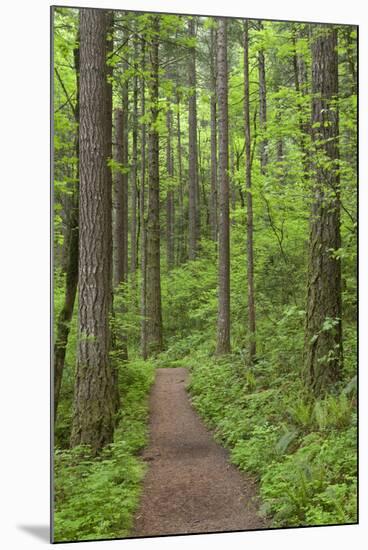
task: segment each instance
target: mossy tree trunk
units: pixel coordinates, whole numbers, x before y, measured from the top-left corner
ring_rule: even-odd
[[[339,150],[338,146],[339,126],[337,99],[338,93],[338,73],[337,30],[319,26],[312,47],[312,136],[314,144],[312,174],[314,184],[310,228],[305,344],[304,377],[306,387],[318,395],[328,389],[340,378],[343,359],[341,317],[342,313],[341,296],[341,262],[334,252],[341,248],[340,223],[340,207]]]
[[[107,129],[106,42],[107,20],[105,11],[94,9],[80,9],[80,121],[79,134],[80,156],[79,217],[79,275],[78,279],[79,301],[79,331],[78,350],[71,445],[86,444],[91,446],[94,453],[112,441],[114,420],[113,374],[109,358],[110,344],[109,318],[111,301],[111,277],[110,260],[108,256],[111,252],[111,224],[110,220],[111,196],[107,161],[110,140]]]
[[[161,289],[160,260],[160,200],[159,177],[159,135],[157,127],[157,121],[159,113],[158,101],[159,85],[158,75],[159,67],[159,16],[152,16],[152,35],[149,55],[150,65],[149,89],[150,93],[150,123],[148,136],[149,172],[147,236],[147,254],[146,299],[147,321],[146,327],[147,347],[147,356],[154,355],[162,350],[163,345],[162,330]]]
[[[250,123],[249,81],[249,35],[248,30],[249,24],[248,20],[245,20],[244,27],[244,115],[245,137],[245,146],[246,164],[245,168],[246,182],[246,188],[247,192],[246,197],[247,227],[247,278],[248,300],[248,309],[249,347],[249,354],[251,363],[254,359],[256,354],[256,323],[254,281],[254,268],[253,219],[253,206],[252,191],[251,168],[251,146]],[[262,170],[265,167],[262,163]],[[263,104],[263,110],[266,108]],[[263,116],[266,116],[265,110]],[[265,162],[265,157],[262,162]]]
[[[230,253],[229,200],[229,177],[228,173],[229,163],[228,122],[228,81],[227,58],[227,19],[220,19],[217,34],[217,85],[218,107],[219,147],[219,219],[218,228],[219,232],[218,241],[218,294],[219,298],[217,332],[217,354],[221,355],[230,352]]]

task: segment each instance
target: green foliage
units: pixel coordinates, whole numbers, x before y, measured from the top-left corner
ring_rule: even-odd
[[[254,388],[247,380],[249,369],[234,356],[225,360],[217,361],[202,354],[192,356],[186,360],[192,371],[190,390],[193,404],[211,427],[215,427],[216,437],[229,447],[232,461],[243,470],[254,473],[260,479],[260,494],[262,501],[262,512],[270,518],[274,526],[315,525],[334,523],[352,523],[356,521],[356,424],[355,405],[345,394],[331,395],[314,403],[294,398],[298,391],[297,381],[289,381],[282,390]],[[267,378],[270,385],[275,373],[275,367],[268,370]]]
[[[160,198],[163,203],[168,190],[174,190],[177,208],[179,184],[183,190],[184,234],[175,235],[176,244],[185,240],[188,215],[188,99],[195,91],[197,95],[201,218],[200,258],[184,263],[181,257],[170,272],[166,272],[164,230],[166,226],[165,208],[161,208],[161,280],[164,332],[167,349],[152,362],[135,359],[139,345],[141,317],[139,307],[140,273],[114,291],[114,315],[110,320],[114,337],[127,336],[130,362],[120,363],[117,349],[110,356],[118,366],[122,405],[113,443],[96,459],[85,446],[69,450],[77,340],[77,303],[71,323],[55,435],[55,534],[58,541],[128,536],[139,497],[145,467],[136,454],[146,443],[147,395],[156,367],[187,366],[191,373],[190,391],[192,402],[219,441],[229,448],[232,463],[259,479],[262,510],[274,527],[356,522],[356,247],[356,102],[348,59],[354,63],[356,34],[343,27],[339,28],[339,85],[344,92],[336,101],[339,113],[341,155],[338,165],[316,150],[305,130],[310,122],[311,93],[308,77],[298,90],[294,80],[294,55],[307,76],[311,72],[310,29],[308,24],[264,21],[262,29],[253,21],[250,28],[250,108],[252,148],[252,193],[254,218],[256,323],[257,358],[251,365],[248,358],[246,244],[245,171],[243,95],[244,89],[242,37],[239,22],[229,24],[229,75],[230,185],[235,199],[231,214],[231,322],[232,354],[224,358],[215,357],[217,312],[217,245],[209,240],[210,154],[209,108],[211,93],[209,65],[209,31],[218,21],[207,17],[199,21],[197,37],[187,37],[188,17],[160,15],[160,86],[158,106],[149,101],[150,74],[147,50],[145,70],[137,59],[122,71],[125,58],[132,61],[133,41],[122,43],[124,21],[132,29],[139,17],[139,30],[148,46],[155,36],[151,14],[120,13],[116,13],[116,52],[107,63],[114,67],[113,81],[114,107],[121,106],[121,83],[127,82],[132,97],[132,78],[137,75],[146,79],[146,112],[137,121],[150,127],[153,107],[160,111],[154,128],[160,133]],[[339,170],[340,179],[342,243],[332,254],[342,265],[344,364],[341,380],[323,399],[314,400],[304,392],[301,382],[303,358],[308,225],[313,186],[310,159],[327,170]],[[65,277],[62,266],[66,243],[67,212],[77,187],[76,140],[78,129],[75,119],[76,83],[73,50],[77,44],[78,10],[57,7],[55,25],[55,69],[54,87],[55,257],[55,324],[63,304]],[[259,85],[257,79],[258,52],[265,50],[267,101],[267,126],[259,127]],[[173,110],[174,177],[168,177],[166,163],[167,109]],[[198,83],[196,90],[187,86],[187,56],[196,46]],[[176,115],[180,108],[182,175],[180,182],[176,146]],[[267,139],[268,166],[261,171],[259,145]],[[114,173],[131,174],[131,163],[125,167],[110,158],[109,165]],[[320,331],[334,330],[336,319],[326,318]],[[173,70],[176,78],[168,78],[166,70]],[[335,191],[324,189],[327,198]],[[180,106],[176,104],[176,92],[180,98]]]
[[[59,542],[64,541],[122,537],[128,535],[131,528],[133,515],[136,509],[141,489],[141,483],[145,470],[145,464],[138,458],[137,453],[146,443],[147,430],[146,425],[148,411],[146,397],[153,378],[153,363],[137,360],[125,365],[120,374],[121,399],[124,405],[121,410],[113,444],[105,448],[99,458],[92,458],[89,448],[82,446],[69,450],[56,448],[54,458],[55,498],[55,540]]]

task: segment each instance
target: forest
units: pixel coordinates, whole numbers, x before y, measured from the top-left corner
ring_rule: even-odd
[[[53,123],[53,397],[54,541],[106,539],[136,536],[135,519],[145,491],[144,480],[156,460],[143,458],[150,439],[150,394],[158,374],[185,368],[189,376],[186,391],[192,407],[217,443],[225,448],[233,468],[249,476],[256,488],[257,513],[266,528],[357,523],[357,26],[53,7],[52,119]],[[200,512],[195,532],[202,532]]]

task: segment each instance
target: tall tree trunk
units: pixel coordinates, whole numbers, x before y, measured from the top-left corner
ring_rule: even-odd
[[[312,45],[312,135],[315,150],[314,155],[313,177],[315,184],[310,226],[307,305],[306,312],[305,351],[304,378],[307,387],[317,395],[326,390],[340,378],[343,360],[341,315],[342,317],[341,292],[341,261],[333,256],[333,251],[341,248],[340,225],[339,152],[338,148],[339,124],[336,100],[338,92],[337,30],[320,26]]]
[[[106,59],[107,63],[106,74],[106,130],[108,142],[107,158],[109,162],[113,158],[112,143],[112,119],[113,97],[112,81],[113,77],[113,67],[111,63],[111,56],[113,52],[113,42],[114,20],[113,10],[105,11],[106,15],[107,36],[106,39]],[[109,228],[108,248],[106,260],[110,285],[109,307],[111,315],[114,316],[113,299],[113,288],[112,284],[113,274],[113,255],[112,222],[112,196],[113,180],[111,166],[108,169],[108,202],[106,208],[107,224]],[[118,366],[116,361],[112,361],[111,364],[113,380],[113,399],[115,412],[119,411],[120,399],[118,380]],[[112,329],[111,338],[111,347],[115,348],[115,333]]]
[[[141,167],[140,206],[141,245],[141,353],[143,358],[147,359],[147,322],[146,318],[147,314],[146,301],[147,275],[147,241],[146,218],[145,202],[146,188],[146,123],[144,122],[145,112],[145,80],[142,76],[141,83],[141,116],[143,121],[141,125]],[[142,40],[142,73],[145,69],[145,42]]]
[[[167,170],[170,181],[170,186],[167,192],[166,207],[166,230],[167,252],[167,269],[170,270],[174,267],[175,255],[175,233],[174,235],[175,219],[174,190],[172,189],[174,174],[174,164],[172,144],[172,112],[170,108],[167,112],[166,122],[167,128]]]
[[[114,117],[115,123],[115,136],[114,161],[120,166],[115,170],[114,177],[114,233],[113,243],[114,249],[114,287],[117,288],[122,283],[127,283],[127,273],[126,269],[127,265],[127,240],[126,236],[127,226],[127,202],[126,182],[121,171],[121,167],[124,163],[124,117],[122,109],[116,109]],[[127,338],[125,331],[116,331],[115,338],[115,353],[118,359],[124,361],[128,359]],[[124,305],[120,305],[118,315],[123,315],[127,312]]]
[[[220,18],[217,34],[217,91],[219,116],[218,121],[220,139],[219,140],[219,233],[218,276],[219,298],[217,332],[217,354],[224,354],[230,352],[230,265],[229,212],[229,189],[228,166],[229,162],[228,127],[228,82],[227,59],[227,19]]]
[[[130,269],[132,276],[133,287],[135,282],[135,275],[137,267],[137,199],[138,195],[137,188],[137,150],[138,128],[138,73],[137,75],[138,43],[135,38],[134,49],[134,60],[135,72],[133,80],[133,111],[132,116],[133,120],[132,135],[132,160],[131,183],[131,262]]]
[[[160,208],[159,177],[159,136],[157,127],[159,87],[158,81],[159,59],[159,38],[160,20],[159,16],[152,16],[153,35],[150,48],[150,109],[151,113],[148,139],[149,155],[149,185],[147,231],[147,294],[146,298],[147,310],[147,356],[153,355],[161,351],[163,346],[162,331],[160,263],[160,222],[159,218]]]
[[[128,280],[128,174],[128,111],[129,107],[128,94],[128,81],[124,80],[121,89],[122,109],[116,109],[115,114],[115,143],[114,160],[120,165],[115,172],[114,183],[114,211],[115,215],[114,226],[114,287],[117,288],[121,284],[125,285]],[[121,330],[116,336],[116,346],[115,355],[120,360],[125,362],[128,358],[128,348],[127,335],[125,331]],[[122,303],[120,306],[119,314],[124,316],[126,313],[126,306],[124,302],[126,293],[124,286],[121,292]],[[124,41],[128,43],[129,35],[127,30],[124,34]],[[125,60],[124,65],[124,71],[128,69],[128,64]]]
[[[97,453],[102,447],[112,441],[114,420],[113,375],[109,359],[110,343],[109,315],[110,309],[111,284],[108,255],[110,251],[111,231],[110,216],[107,210],[111,204],[111,189],[108,184],[109,180],[107,161],[109,149],[109,140],[106,121],[107,102],[106,37],[107,26],[105,11],[94,9],[80,9],[80,16],[80,165],[79,208],[79,275],[78,279],[79,299],[79,330],[78,351],[71,445],[86,444],[91,446],[93,452]]]
[[[210,212],[210,216],[211,236],[212,240],[217,241],[217,234],[218,230],[217,225],[217,121],[216,78],[216,31],[212,26],[211,31],[211,89],[210,112],[211,147],[211,189]]]
[[[183,173],[182,160],[181,132],[180,115],[180,95],[178,90],[177,93],[177,149],[178,169],[179,209],[179,218],[177,240],[177,261],[179,265],[186,260],[186,253],[185,238],[186,230],[184,207]]]
[[[210,216],[211,236],[212,240],[217,241],[218,231],[218,193],[217,170],[217,86],[217,77],[216,73],[217,57],[217,50],[216,46],[217,40],[217,33],[216,29],[212,27],[211,30],[211,45],[210,50],[211,54],[211,88],[210,111],[210,138],[211,160],[211,189],[210,212]]]
[[[58,318],[54,348],[54,422],[56,422],[58,406],[65,360],[67,346],[76,295],[78,278],[78,243],[79,237],[78,224],[79,210],[78,205],[79,183],[79,137],[78,133],[79,117],[79,72],[80,68],[79,57],[79,45],[74,48],[74,62],[76,74],[76,102],[74,113],[77,130],[75,142],[75,155],[77,159],[76,177],[77,185],[73,197],[71,211],[69,218],[68,245],[68,257],[66,275],[64,304]],[[79,34],[78,31],[77,43],[79,44]]]
[[[196,258],[198,250],[199,228],[200,221],[199,210],[199,195],[198,172],[197,130],[197,110],[196,87],[196,50],[193,46],[189,55],[188,82],[190,88],[189,107],[189,117],[188,121],[189,125],[189,180],[188,184],[189,196],[189,220],[188,253],[189,260],[192,260]],[[192,39],[196,36],[195,29],[195,17],[189,19],[189,35]]]
[[[128,278],[128,214],[129,194],[128,190],[129,182],[128,168],[129,130],[128,126],[129,116],[129,83],[126,78],[123,83],[121,92],[122,96],[122,163],[124,168],[124,172],[122,175],[123,199],[123,207],[122,211],[123,219],[123,247],[121,252],[123,257],[123,276],[122,281],[126,282]],[[126,60],[124,63],[124,73],[126,74],[129,68],[129,64]],[[128,45],[129,37],[129,32],[125,31],[124,39]]]
[[[258,53],[258,61],[259,83],[259,113],[260,131],[262,136],[260,144],[260,151],[261,173],[265,175],[265,171],[268,160],[267,149],[267,140],[262,134],[264,134],[266,130],[267,116],[266,84],[265,65],[265,59],[264,52],[261,48]],[[259,25],[259,29],[262,30],[264,26],[260,20]]]
[[[249,92],[249,47],[248,24],[248,20],[245,20],[244,25],[244,112],[245,134],[245,145],[246,165],[245,170],[246,174],[247,206],[247,275],[248,297],[248,322],[250,341],[249,353],[251,363],[254,359],[256,354],[256,322],[255,309],[254,286],[254,262],[253,239],[253,215],[251,171],[251,146],[250,123]]]

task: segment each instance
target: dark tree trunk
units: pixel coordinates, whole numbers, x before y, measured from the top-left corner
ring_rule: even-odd
[[[122,250],[123,276],[120,282],[122,281],[126,282],[128,279],[128,213],[129,195],[128,188],[129,184],[128,167],[129,158],[128,154],[129,144],[129,130],[128,126],[129,116],[129,85],[128,80],[125,80],[122,86],[121,95],[122,93],[122,162],[124,169],[122,176],[123,200],[122,208],[123,226],[123,237],[122,235],[123,245]],[[124,67],[124,73],[129,70],[129,65],[125,60]],[[128,31],[126,31],[124,39],[128,45],[129,36]]]
[[[315,149],[314,155],[313,178],[315,183],[310,225],[307,306],[305,340],[305,354],[304,375],[306,386],[317,395],[327,390],[340,378],[343,360],[341,314],[342,316],[341,295],[341,262],[331,253],[341,247],[340,227],[339,154],[338,146],[339,126],[336,100],[338,92],[337,30],[319,26],[319,32],[312,45],[312,137]]]
[[[147,314],[146,301],[147,273],[147,241],[146,218],[146,212],[145,208],[146,198],[145,199],[146,191],[146,124],[142,121],[141,128],[141,167],[140,204],[141,249],[141,330],[141,353],[143,358],[147,359],[147,322],[146,318]],[[141,116],[144,121],[145,115],[145,80],[142,76],[141,83]],[[145,67],[145,44],[142,40],[142,70],[144,73]]]
[[[178,229],[177,234],[177,263],[180,264],[186,260],[186,241],[185,243],[186,228],[184,206],[183,174],[182,159],[181,133],[180,112],[180,96],[177,90],[177,155],[178,177],[178,191],[179,213],[179,218],[177,226]]]
[[[166,121],[167,127],[167,170],[170,181],[170,186],[167,192],[166,207],[166,233],[167,255],[167,269],[170,270],[174,267],[175,255],[175,236],[174,232],[175,222],[175,215],[174,192],[173,187],[172,189],[174,174],[174,162],[172,144],[172,112],[170,108],[167,113],[167,117]]]
[[[107,161],[109,149],[109,137],[107,132],[106,39],[107,24],[105,11],[94,9],[80,9],[80,119],[79,134],[80,156],[79,217],[79,330],[78,353],[75,389],[73,423],[71,437],[71,445],[85,444],[90,445],[95,453],[112,441],[114,420],[113,374],[109,359],[110,343],[109,319],[111,296],[111,285],[109,265],[111,234],[110,215],[107,211],[111,203],[111,189],[108,184],[109,180]]]
[[[265,171],[268,160],[267,149],[267,140],[264,135],[266,130],[267,118],[266,79],[265,70],[265,61],[264,52],[261,48],[258,53],[258,61],[259,83],[259,114],[260,130],[262,137],[260,144],[260,151],[261,173],[265,175]],[[259,22],[259,29],[263,30],[263,26],[262,22]]]
[[[189,180],[188,184],[189,198],[189,214],[188,229],[189,233],[188,238],[188,256],[191,261],[196,258],[198,251],[199,227],[200,220],[199,211],[199,195],[198,172],[197,132],[197,111],[196,88],[196,50],[194,46],[189,54],[188,83],[190,88],[189,107]],[[189,18],[189,37],[196,37],[195,28],[195,17]]]
[[[256,324],[255,309],[254,286],[254,262],[253,239],[253,213],[252,194],[251,189],[252,185],[251,178],[251,146],[250,123],[249,94],[249,48],[248,25],[248,20],[245,20],[244,27],[244,112],[245,134],[245,145],[246,165],[245,169],[246,175],[246,185],[247,195],[246,199],[247,209],[247,269],[248,303],[248,321],[250,341],[250,346],[249,351],[250,357],[250,361],[254,360],[256,353]]]
[[[211,236],[212,240],[217,241],[217,234],[218,230],[217,225],[217,124],[216,83],[216,30],[211,27],[211,87],[210,114],[211,142],[211,189],[210,212],[210,216]]]
[[[79,162],[77,163],[76,176],[77,186],[73,196],[71,211],[69,218],[68,245],[68,256],[66,273],[65,294],[64,303],[58,318],[54,348],[54,422],[56,422],[62,379],[65,361],[66,351],[75,301],[78,279],[78,242],[79,238],[78,223],[79,214],[78,210],[79,178]],[[80,68],[79,57],[79,45],[74,50],[74,62],[76,74],[76,103],[74,113],[78,133],[79,117],[79,72]],[[77,159],[79,159],[79,136],[77,132],[75,143],[75,154]],[[79,42],[79,32],[77,40]]]
[[[219,141],[219,228],[218,246],[219,250],[218,259],[218,283],[219,289],[218,293],[219,299],[217,333],[217,354],[221,355],[230,352],[230,253],[229,230],[229,189],[228,166],[229,162],[228,143],[228,82],[227,59],[227,19],[220,19],[217,34],[217,82]]]
[[[154,33],[150,48],[150,80],[149,84],[150,96],[150,109],[151,113],[148,139],[149,157],[149,185],[147,231],[147,294],[146,298],[147,310],[147,355],[151,356],[161,351],[163,346],[162,331],[161,292],[160,269],[160,223],[159,219],[160,207],[159,178],[159,135],[157,130],[159,86],[158,81],[159,59],[159,45],[158,41],[160,16],[152,16],[153,29]]]
[[[135,275],[137,267],[137,199],[138,195],[137,188],[137,150],[138,128],[138,73],[137,75],[138,43],[135,39],[134,49],[135,71],[133,82],[133,110],[132,117],[133,121],[132,134],[132,151],[131,186],[131,263],[130,268],[134,287]]]
[[[121,168],[124,158],[124,117],[122,109],[116,109],[114,118],[115,120],[115,136],[114,161],[120,166],[115,170],[114,177],[114,236],[113,240],[114,250],[114,287],[117,288],[122,283],[127,283],[127,237],[125,232],[127,231],[127,195],[124,178],[121,172]],[[114,336],[115,342],[115,354],[120,361],[128,360],[127,337],[124,331],[116,332]],[[126,313],[126,309],[123,304],[119,309],[119,315]]]
[[[113,73],[113,67],[111,63],[111,57],[113,50],[113,40],[114,20],[113,11],[106,11],[107,38],[106,39],[106,54],[107,66],[106,71],[107,75],[106,80],[106,130],[108,142],[107,158],[109,162],[113,158],[112,143],[112,119],[113,97],[112,83]],[[112,195],[113,181],[111,168],[109,166],[108,171],[108,202],[106,208],[107,224],[109,228],[108,250],[106,259],[108,272],[108,276],[110,283],[110,300],[109,307],[111,315],[114,316],[112,279],[113,277],[113,255],[112,222]],[[119,410],[120,400],[118,381],[118,366],[116,362],[112,360],[111,364],[113,380],[113,399],[115,412]],[[111,336],[111,347],[115,348],[115,335],[113,330]]]
[[[128,82],[125,78],[121,88],[122,109],[116,110],[115,117],[115,161],[119,162],[120,169],[116,170],[114,186],[114,206],[115,214],[114,237],[114,285],[117,286],[122,283],[126,283],[128,276],[128,175],[127,171],[128,167],[128,111],[129,107]],[[124,40],[127,44],[129,38],[128,31],[124,32]],[[124,65],[124,73],[128,70],[129,64],[125,60]]]

